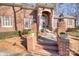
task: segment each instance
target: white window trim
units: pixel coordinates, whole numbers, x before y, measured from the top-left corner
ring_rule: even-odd
[[[13,19],[12,21],[12,25],[11,26],[7,26],[3,25],[3,16],[0,16],[1,18],[1,27],[5,27],[8,28],[13,27]]]

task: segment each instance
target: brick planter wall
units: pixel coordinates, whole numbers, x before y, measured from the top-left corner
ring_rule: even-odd
[[[69,56],[69,40],[67,39],[63,39],[59,38],[58,41],[59,54],[61,56]]]
[[[27,36],[27,49],[30,53],[31,52],[35,50],[36,43],[36,39],[35,36]]]

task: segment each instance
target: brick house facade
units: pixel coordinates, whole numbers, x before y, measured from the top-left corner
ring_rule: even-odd
[[[6,27],[8,26],[4,27],[2,25],[0,21],[0,23],[1,27],[0,25],[0,30],[1,32],[6,31],[15,31],[15,29],[14,22],[15,24],[14,19],[12,7],[8,6],[1,6],[0,8],[1,10],[0,11],[1,16],[10,16],[12,21],[12,27]],[[32,14],[31,16],[31,14],[33,10],[25,10],[23,9],[19,11],[16,13],[16,18],[17,26],[17,30],[23,30],[24,28],[24,19],[27,15],[27,19],[28,17],[30,21],[31,20],[33,16]],[[16,11],[20,9],[20,7],[15,7],[15,9]],[[6,10],[1,9],[1,8],[4,8]],[[1,22],[1,17],[0,20]]]
[[[52,30],[56,27],[56,25],[54,21],[55,20],[59,19],[56,17],[54,17],[54,9],[52,8],[53,7],[46,4],[46,6],[43,5],[45,4],[39,4],[34,8],[29,9],[31,8],[24,8],[15,6],[14,9],[15,7],[16,15],[16,22],[17,30],[23,31],[21,30],[30,28],[34,30],[36,30],[36,26],[35,28],[36,24],[38,26],[38,30],[40,30],[44,28],[42,27]],[[12,8],[13,7],[7,4],[4,4],[0,6],[0,32],[6,32],[11,31],[15,31],[15,24],[14,26],[15,22],[14,17],[14,13]],[[71,17],[69,18],[67,17],[63,19],[65,19],[71,20],[72,19],[76,19]],[[44,20],[47,19],[45,24],[45,21],[41,20],[44,19]],[[70,27],[74,27],[73,23]],[[35,21],[34,23],[32,22]],[[73,22],[75,23],[74,20]],[[66,24],[67,25],[68,21]],[[66,26],[67,27],[68,29],[68,26]]]
[[[76,17],[72,16],[64,16],[63,19],[63,21],[59,22],[59,26],[58,24],[59,28],[59,31],[62,32],[66,31],[70,28],[75,28],[76,26]],[[53,25],[53,27],[54,31],[57,27],[58,18],[59,19],[61,19],[57,16],[54,16]]]

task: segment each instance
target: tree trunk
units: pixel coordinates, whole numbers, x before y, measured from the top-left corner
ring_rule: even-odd
[[[38,19],[38,15],[36,15],[36,34],[38,40],[39,28]],[[37,13],[38,13],[38,12],[37,11]]]
[[[17,25],[16,16],[16,12],[14,6],[12,6],[12,7],[14,14],[14,21],[15,29],[17,32]]]

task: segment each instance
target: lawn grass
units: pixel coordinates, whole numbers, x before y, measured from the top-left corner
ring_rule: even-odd
[[[75,30],[66,32],[69,34],[73,36],[79,37],[79,29],[77,29]]]
[[[76,31],[76,37],[79,37],[79,31]]]
[[[32,31],[30,29],[26,30],[25,29],[22,31],[18,31],[6,32],[0,32],[0,39],[12,38],[13,37],[19,36],[23,34],[32,34]]]
[[[18,31],[14,31],[10,32],[0,32],[0,39],[12,38],[13,37],[19,36],[19,35]]]

